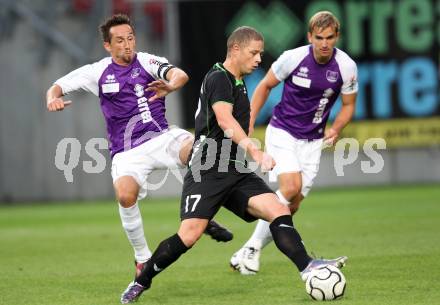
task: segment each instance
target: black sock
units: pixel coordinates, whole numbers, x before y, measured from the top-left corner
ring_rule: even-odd
[[[189,249],[185,245],[177,234],[175,234],[167,239],[162,241],[154,252],[152,256],[145,266],[140,275],[136,278],[136,282],[137,282],[145,287],[149,287],[154,276],[155,276],[174,262],[184,253]]]
[[[299,234],[293,225],[292,219],[290,215],[285,215],[277,217],[270,225],[270,229],[275,243],[279,250],[287,256],[297,267],[299,271],[303,271],[311,260],[310,256],[308,255],[301,238]]]

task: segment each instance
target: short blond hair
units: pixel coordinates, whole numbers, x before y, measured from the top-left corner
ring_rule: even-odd
[[[310,18],[308,28],[309,33],[312,33],[315,28],[319,31],[321,31],[325,29],[326,28],[331,27],[336,31],[334,32],[339,33],[340,25],[339,21],[331,12],[327,11],[319,11]]]
[[[265,42],[264,41],[263,35],[253,28],[248,26],[241,26],[236,29],[232,32],[228,38],[227,43],[227,51],[228,55],[229,53],[232,48],[234,44],[238,44],[241,48],[241,46],[245,46],[251,42],[253,40],[261,41]]]

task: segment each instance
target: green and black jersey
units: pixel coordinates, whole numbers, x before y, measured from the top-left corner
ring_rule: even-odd
[[[239,162],[242,169],[245,162],[245,154],[244,150],[231,140],[225,136],[224,132],[219,126],[214,112],[212,107],[215,103],[224,102],[232,104],[233,108],[233,116],[238,122],[245,132],[248,133],[250,116],[250,105],[245,84],[243,80],[236,80],[234,76],[228,71],[224,67],[221,63],[216,63],[209,71],[206,75],[202,84],[195,119],[195,140],[189,166],[193,168],[200,166],[204,169],[212,168],[215,169],[221,168],[220,171],[225,171],[236,167],[235,163]]]

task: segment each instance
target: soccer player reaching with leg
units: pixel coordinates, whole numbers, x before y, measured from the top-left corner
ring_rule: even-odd
[[[64,95],[80,89],[90,92],[99,97],[107,127],[110,153],[112,158],[112,175],[116,197],[119,203],[119,212],[123,227],[134,252],[137,276],[151,254],[144,233],[143,224],[138,202],[146,196],[148,186],[147,178],[154,169],[177,168],[186,165],[193,142],[193,134],[178,128],[170,128],[165,117],[165,96],[182,87],[189,79],[185,72],[169,63],[165,58],[142,52],[136,52],[136,43],[134,29],[129,18],[124,15],[114,15],[100,26],[104,47],[111,55],[99,61],[79,68],[59,79],[48,89],[46,97],[48,111],[61,111],[72,102],[63,100]],[[218,241],[230,241],[233,234],[212,220],[205,231]]]
[[[313,269],[338,262],[326,260],[314,260],[308,255],[298,232],[294,227],[288,206],[283,205],[263,180],[252,171],[245,159],[246,153],[265,171],[272,169],[275,165],[273,158],[259,149],[247,136],[250,116],[250,107],[243,76],[250,73],[258,67],[264,47],[263,36],[251,27],[239,27],[229,37],[227,43],[227,56],[224,63],[216,63],[205,76],[201,89],[195,124],[195,140],[189,165],[189,169],[185,177],[181,200],[181,223],[177,233],[162,241],[156,249],[138,277],[126,288],[121,297],[122,304],[135,302],[143,292],[150,288],[153,278],[168,267],[195,244],[204,231],[208,223],[223,206],[244,220],[249,221],[264,219],[270,223],[270,230],[277,246],[296,266],[300,272],[301,278],[305,281]]]
[[[284,81],[283,95],[280,102],[274,109],[272,118],[266,130],[265,142],[267,151],[275,160],[277,164],[268,176],[272,181],[278,180],[279,188],[276,193],[280,201],[289,207],[292,215],[298,210],[300,203],[309,192],[318,171],[322,147],[323,145],[334,145],[341,131],[350,121],[355,109],[356,94],[358,89],[356,63],[345,53],[335,47],[339,34],[339,22],[330,12],[322,11],[317,13],[310,19],[308,33],[309,45],[286,51],[278,58],[256,88],[251,101],[251,109],[250,130],[252,131],[257,116],[272,88]],[[251,237],[231,258],[230,265],[243,274],[254,274],[259,271],[259,261],[261,250],[273,240],[268,222],[260,219]],[[331,109],[340,93],[342,98],[342,107],[330,129],[325,128]],[[342,257],[338,260],[345,264],[346,257]]]

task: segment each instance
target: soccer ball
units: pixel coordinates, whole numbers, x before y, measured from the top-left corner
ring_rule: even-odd
[[[338,268],[334,266],[328,265],[312,271],[307,279],[306,284],[306,292],[310,295],[312,299],[317,300],[324,301],[332,300],[340,298],[344,295],[346,285],[346,281],[344,276]]]

